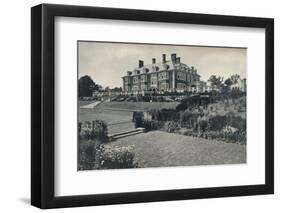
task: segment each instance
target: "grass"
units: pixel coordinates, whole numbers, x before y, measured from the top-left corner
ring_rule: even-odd
[[[235,144],[220,142],[213,140],[209,140],[176,134],[168,133],[160,131],[153,131],[146,133],[140,134],[119,139],[116,141],[106,144],[106,146],[126,146],[133,145],[133,151],[135,154],[135,159],[140,167],[157,167],[180,166],[211,165],[230,164],[237,164],[246,163],[246,146],[244,145]],[[79,121],[104,120],[108,125],[109,134],[135,129],[132,120],[132,115],[133,111],[147,111],[151,109],[174,108],[177,106],[177,102],[122,102],[104,102],[92,109],[79,109]],[[85,102],[79,105],[85,105]]]
[[[79,107],[82,106],[88,105],[94,102],[93,100],[89,101],[87,101],[79,100],[78,103]]]
[[[102,109],[98,109],[94,108],[95,109],[79,109],[79,121],[87,121],[98,120],[102,120],[106,122],[108,126],[108,133],[111,134],[134,129],[134,124],[132,121],[132,112],[124,111],[115,111]]]
[[[95,107],[94,109],[79,109],[79,115],[78,120],[81,121],[104,120],[108,125],[108,130],[109,134],[118,133],[120,132],[135,129],[134,124],[132,121],[132,117],[133,111],[145,111],[150,109],[161,108],[175,108],[178,103],[176,102],[169,102],[164,103],[158,102],[151,102],[153,103],[147,102],[103,102]],[[80,107],[86,105],[85,103],[80,103]],[[88,101],[88,105],[94,101]],[[82,101],[85,102],[87,101]]]
[[[180,103],[178,102],[127,102],[123,101],[125,102],[105,102],[97,106],[97,109],[107,109],[116,110],[135,111],[147,111],[153,109],[172,108],[176,108],[176,106]]]
[[[208,165],[231,164],[237,164],[246,163],[246,146],[243,145],[220,142],[212,140],[212,141],[200,138],[196,138],[175,134],[158,131],[155,131],[119,139],[117,141],[106,144],[106,146],[124,146],[133,145],[133,151],[135,154],[135,159],[139,166],[144,168],[147,167],[157,167],[180,166]]]

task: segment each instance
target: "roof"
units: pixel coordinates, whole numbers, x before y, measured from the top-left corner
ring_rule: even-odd
[[[148,68],[150,72],[155,72],[156,70],[152,68],[154,67],[158,67],[158,70],[156,71],[162,71],[167,70],[167,64],[168,66],[168,70],[179,68],[179,67],[187,69],[189,68],[191,68],[186,65],[187,64],[182,63],[176,64],[171,61],[167,61],[166,63],[161,63],[163,62],[158,63],[145,65],[141,68],[136,68],[136,70],[140,70],[143,71],[140,69]]]
[[[157,63],[144,65],[144,66],[140,68],[136,68],[131,72],[133,72],[132,76],[141,75],[141,74],[150,73],[154,73],[169,70],[180,69],[186,71],[190,70],[192,68],[187,65],[183,63],[174,63],[171,61],[166,61],[165,63],[161,62]],[[134,70],[135,71],[138,70],[141,72],[138,74],[134,74]],[[199,76],[197,73],[195,74]],[[147,71],[148,69],[148,73]],[[126,77],[125,75],[124,77]]]

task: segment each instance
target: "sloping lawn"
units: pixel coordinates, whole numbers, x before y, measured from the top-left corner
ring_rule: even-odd
[[[135,129],[135,125],[132,121],[132,112],[122,111],[102,110],[96,109],[81,109],[80,107],[79,112],[79,121],[90,121],[90,122],[94,120],[102,120],[106,122],[108,127],[108,132],[109,134],[118,133],[126,131]]]
[[[96,101],[91,100],[87,101],[85,101],[79,100],[78,103],[79,108],[81,106],[85,106],[90,104]]]
[[[124,146],[133,145],[133,150],[135,154],[135,159],[139,166],[143,168],[146,167],[156,167],[179,166],[205,165],[228,164],[237,164],[246,163],[246,146],[244,145],[234,144],[190,137],[177,134],[173,134],[160,131],[153,131],[151,132],[145,133],[118,139],[117,141],[106,144],[106,146]]]
[[[104,102],[98,105],[97,108],[98,109],[107,109],[116,110],[135,111],[147,111],[153,109],[171,108],[175,108],[179,103],[180,102],[129,102],[123,101],[125,102]]]

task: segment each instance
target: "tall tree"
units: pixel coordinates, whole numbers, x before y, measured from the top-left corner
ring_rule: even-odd
[[[237,80],[241,78],[240,77],[238,74],[233,74],[235,75],[231,75],[230,80],[231,78],[232,83],[235,84],[239,81]]]
[[[210,81],[212,86],[215,86],[220,89],[223,84],[223,77],[218,76],[218,78],[216,75],[212,75],[211,77],[210,75],[209,81]]]
[[[233,83],[231,79],[229,78],[225,80],[224,83],[227,87],[230,87]]]
[[[79,79],[78,84],[79,93],[79,97],[88,97],[92,96],[93,91],[96,90],[97,85],[95,83],[90,76],[86,75],[84,76],[83,76]]]

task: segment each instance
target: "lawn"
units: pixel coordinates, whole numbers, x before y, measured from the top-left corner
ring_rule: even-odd
[[[176,108],[176,106],[180,103],[178,102],[129,102],[123,101],[125,102],[103,102],[103,103],[98,105],[97,108],[98,109],[107,109],[116,110],[135,111],[145,111],[153,109],[172,108]]]
[[[79,99],[78,104],[79,106],[83,106],[88,105],[94,102],[93,100],[86,101],[80,100]]]
[[[133,150],[135,154],[135,159],[140,167],[156,167],[179,166],[210,165],[225,164],[237,164],[246,163],[246,146],[244,145],[235,144],[220,142],[212,140],[212,141],[200,138],[196,138],[192,137],[158,131],[154,131],[145,133],[118,139],[117,141],[106,144],[106,146],[126,146],[133,145]]]
[[[98,105],[92,109],[83,109],[79,108],[78,120],[81,121],[104,120],[107,123],[108,127],[109,134],[117,133],[126,131],[134,129],[134,124],[132,121],[132,117],[133,111],[145,111],[150,109],[161,108],[175,108],[179,102],[168,102],[164,103],[158,102],[151,102],[153,103],[147,102],[103,102]],[[84,106],[85,104],[81,102],[79,105]],[[88,102],[88,104],[92,103],[93,102]]]
[[[108,126],[108,133],[110,134],[117,133],[125,131],[135,129],[134,124],[132,121],[132,112],[124,111],[118,111],[108,110],[102,109],[104,110],[93,108],[95,109],[79,109],[79,121],[87,121],[98,120],[102,120],[106,122]]]

